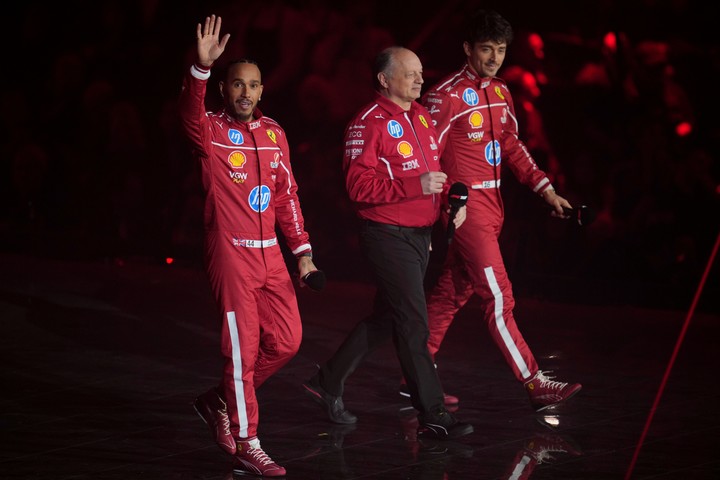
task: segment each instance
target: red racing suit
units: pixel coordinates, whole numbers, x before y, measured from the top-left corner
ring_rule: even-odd
[[[275,225],[278,224],[291,251],[297,255],[311,250],[297,193],[297,186],[291,169],[288,143],[284,130],[273,120],[255,109],[253,122],[240,122],[224,111],[218,113],[206,112],[204,101],[210,71],[194,65],[186,74],[180,99],[180,112],[183,128],[194,149],[194,154],[200,164],[205,197],[205,264],[212,290],[222,315],[221,350],[225,360],[221,391],[227,401],[231,432],[235,438],[253,437],[257,434],[258,410],[255,389],[293,357],[301,344],[302,327],[294,289],[276,236]]]
[[[467,302],[474,292],[482,299],[484,320],[494,341],[503,354],[518,380],[528,380],[538,369],[536,361],[518,329],[513,315],[514,301],[511,284],[504,265],[498,241],[504,218],[503,204],[500,192],[501,162],[506,162],[520,182],[539,194],[552,187],[546,174],[539,169],[525,146],[518,138],[518,127],[511,95],[504,81],[498,78],[480,78],[466,63],[460,70],[444,78],[423,96],[422,102],[428,110],[437,129],[442,169],[448,176],[448,183],[461,182],[468,186],[467,218],[462,227],[456,232],[438,283],[428,296],[429,331],[429,351],[434,357],[457,311]]]
[[[346,188],[360,218],[382,223],[407,227],[431,227],[439,218],[440,204],[439,195],[424,195],[418,177],[427,172],[440,170],[438,146],[428,112],[422,105],[413,102],[408,112],[393,102],[377,93],[375,100],[364,108],[348,125],[345,132],[344,168],[346,173]]]

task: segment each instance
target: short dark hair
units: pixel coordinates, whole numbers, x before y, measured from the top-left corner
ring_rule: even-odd
[[[509,22],[495,11],[481,9],[473,13],[467,20],[463,39],[473,46],[477,42],[492,41],[498,43],[505,43],[508,45],[513,41],[513,31]]]
[[[241,58],[230,61],[225,67],[223,78],[227,78],[228,73],[233,66],[240,64],[251,64],[259,67],[258,63],[254,60],[249,58]]]
[[[389,76],[389,72],[392,68],[394,61],[394,55],[401,50],[403,50],[403,47],[397,46],[392,46],[384,49],[375,57],[373,65],[373,76],[374,88],[379,92],[382,88],[377,75],[382,72]]]

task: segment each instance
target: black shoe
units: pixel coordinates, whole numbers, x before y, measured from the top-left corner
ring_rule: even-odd
[[[443,440],[450,438],[455,438],[469,434],[474,431],[473,426],[467,423],[458,421],[454,416],[443,407],[438,407],[432,411],[421,414],[418,416],[419,424],[417,435],[418,439],[426,438]]]
[[[323,407],[326,411],[330,420],[335,423],[340,424],[353,424],[357,422],[357,417],[353,414],[345,409],[342,397],[330,395],[320,386],[318,376],[316,375],[303,384],[303,386],[306,392],[314,401]]]

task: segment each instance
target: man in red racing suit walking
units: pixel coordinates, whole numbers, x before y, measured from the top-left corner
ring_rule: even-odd
[[[183,127],[201,167],[203,185],[205,190],[205,260],[208,277],[222,317],[221,348],[225,363],[221,384],[195,399],[195,408],[209,426],[218,445],[227,452],[235,455],[236,471],[266,476],[282,476],[287,472],[266,455],[257,439],[258,407],[255,390],[296,354],[301,342],[301,323],[294,288],[275,234],[276,221],[290,249],[297,257],[301,277],[315,270],[290,162],[288,143],[284,130],[273,120],[264,116],[256,107],[262,92],[260,71],[254,62],[247,60],[232,61],[220,86],[225,108],[219,113],[206,112],[204,100],[211,67],[223,52],[229,38],[229,33],[220,40],[221,19],[213,15],[197,26],[197,59],[186,75],[180,100],[180,110]]]
[[[506,162],[520,182],[529,187],[552,207],[552,215],[565,218],[562,207],[571,208],[567,200],[557,194],[546,174],[538,168],[524,144],[518,139],[518,127],[511,95],[504,81],[496,77],[512,37],[512,28],[506,20],[495,12],[480,11],[469,20],[463,47],[468,60],[460,70],[442,80],[424,95],[422,102],[428,110],[437,129],[442,169],[448,176],[448,183],[461,182],[469,187],[466,223],[456,234],[437,284],[428,296],[429,350],[434,357],[457,311],[476,293],[481,297],[484,320],[492,337],[518,380],[524,384],[532,405],[538,412],[568,399],[581,389],[581,385],[554,381],[540,370],[531,351],[517,327],[513,314],[514,301],[511,284],[504,265],[498,241],[504,214],[500,188],[501,162]]]

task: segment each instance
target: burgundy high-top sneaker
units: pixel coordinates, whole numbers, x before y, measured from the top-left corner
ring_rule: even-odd
[[[236,439],[237,451],[235,455],[235,464],[233,469],[234,473],[259,475],[267,477],[280,477],[286,475],[286,469],[278,465],[264,452],[257,437],[252,437],[245,439]]]
[[[553,380],[554,377],[547,376],[542,370],[538,370],[536,374],[529,380],[524,383],[525,388],[528,393],[533,408],[538,412],[557,405],[565,401],[580,391],[583,385],[577,383],[566,383]]]
[[[196,411],[208,426],[210,430],[211,435],[221,449],[230,454],[235,454],[236,450],[236,443],[230,432],[229,423],[230,425],[226,402],[221,398],[215,388],[212,388],[205,393],[197,397],[194,402],[194,407]]]

